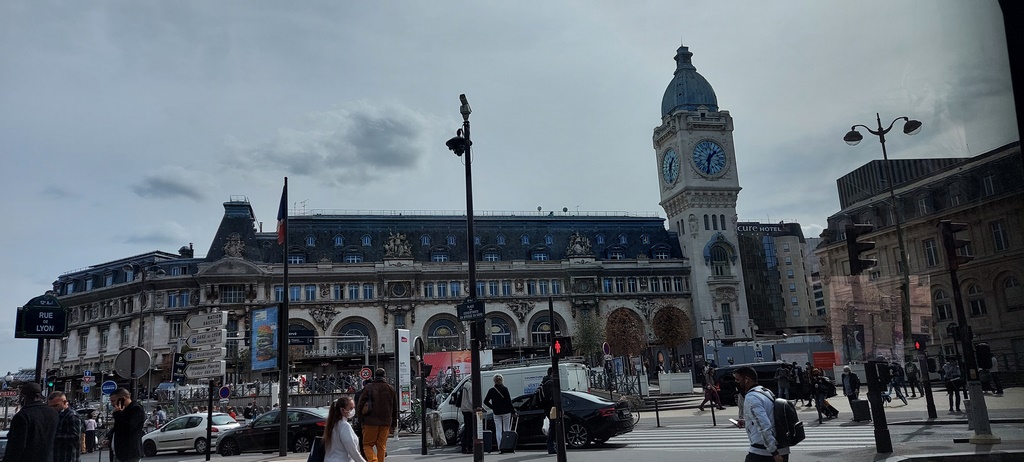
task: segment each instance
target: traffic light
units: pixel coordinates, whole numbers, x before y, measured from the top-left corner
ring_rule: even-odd
[[[927,347],[928,335],[926,334],[913,334],[914,348],[916,351],[925,352]]]
[[[858,241],[859,237],[873,231],[873,226],[869,224],[853,224],[846,226],[846,241],[849,258],[850,272],[851,276],[860,274],[865,270],[873,267],[877,265],[877,259],[862,258],[862,254],[875,248],[875,243],[872,241]]]
[[[977,365],[979,369],[990,369],[992,365],[993,355],[990,346],[985,342],[980,342],[975,345],[975,353],[977,361]]]
[[[947,259],[947,268],[951,271],[957,270],[959,266],[973,260],[974,257],[968,254],[968,248],[970,240],[956,238],[955,233],[968,229],[967,223],[956,223],[949,220],[942,220],[939,224],[946,253]]]
[[[47,370],[47,374],[45,378],[46,388],[51,389],[54,387],[55,383],[56,376],[55,371],[51,369],[52,370]]]
[[[556,337],[553,346],[553,353],[555,357],[562,358],[573,356],[572,337]]]

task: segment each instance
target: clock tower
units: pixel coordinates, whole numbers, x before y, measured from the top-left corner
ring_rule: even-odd
[[[684,256],[689,259],[694,323],[697,335],[725,343],[752,338],[746,299],[736,226],[736,202],[740,190],[733,138],[733,121],[728,111],[720,110],[713,88],[697,71],[691,61],[693,54],[682,45],[675,55],[676,69],[662,100],[662,124],[654,129],[653,139],[659,178],[661,202],[673,230],[677,231]]]

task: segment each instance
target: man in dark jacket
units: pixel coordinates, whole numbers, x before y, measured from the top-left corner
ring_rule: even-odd
[[[78,414],[69,407],[67,399],[64,393],[60,391],[53,391],[47,397],[49,407],[58,412],[58,423],[54,443],[54,462],[79,462],[84,446],[84,423]]]
[[[111,396],[111,401],[115,410],[112,415],[114,419],[113,434],[113,450],[115,459],[119,462],[139,462],[143,456],[142,447],[143,427],[146,420],[145,411],[140,403],[132,401],[130,393],[126,388],[118,388]]]
[[[58,418],[55,410],[47,406],[43,398],[40,385],[36,383],[25,383],[20,389],[21,410],[12,417],[4,460],[15,461],[53,462],[53,443],[56,432]]]
[[[399,408],[395,389],[387,383],[384,368],[377,368],[374,380],[364,388],[356,404],[356,411],[362,421],[363,449],[367,462],[382,462],[386,454],[386,447],[387,439],[392,428],[397,428]]]
[[[546,375],[542,380],[539,390],[540,391],[541,407],[545,412],[545,418],[549,418],[549,429],[546,442],[548,451],[548,454],[556,454],[556,444],[555,421],[550,419],[551,411],[555,406],[554,399],[555,390],[553,376],[553,368],[549,367]]]

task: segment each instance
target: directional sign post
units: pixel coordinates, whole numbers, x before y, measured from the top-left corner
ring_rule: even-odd
[[[185,369],[185,375],[189,378],[195,379],[197,378],[216,377],[223,376],[225,372],[225,361],[222,360],[215,361],[189,364]]]
[[[186,321],[186,325],[191,329],[197,330],[211,328],[218,328],[226,326],[227,322],[227,312],[213,312],[215,313],[199,314],[190,316]]]
[[[202,350],[197,350],[189,351],[183,354],[186,364],[211,360],[222,359],[226,357],[226,348],[222,347],[221,348],[217,348]]]
[[[194,348],[212,345],[222,345],[226,342],[227,333],[226,329],[216,329],[205,332],[196,333],[188,336],[186,343],[189,347]]]

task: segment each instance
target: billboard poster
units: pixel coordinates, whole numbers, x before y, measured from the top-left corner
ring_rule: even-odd
[[[396,390],[399,395],[400,411],[404,411],[411,410],[412,399],[411,378],[411,341],[408,329],[396,329],[396,344],[395,348],[396,354],[397,379]]]
[[[435,386],[449,391],[462,377],[467,376],[471,373],[471,350],[456,350],[454,351],[447,351],[426,353],[423,359],[424,363],[432,366],[431,377],[427,377],[428,386]],[[493,363],[492,350],[482,350],[480,354],[482,367],[490,367]]]
[[[865,338],[864,325],[860,324],[854,325],[847,324],[842,326],[842,330],[844,363],[848,364],[854,361],[865,361],[865,353],[864,344]]]
[[[279,349],[278,340],[278,305],[253,310],[251,326],[251,369],[255,371],[273,369],[278,369],[278,353]]]

